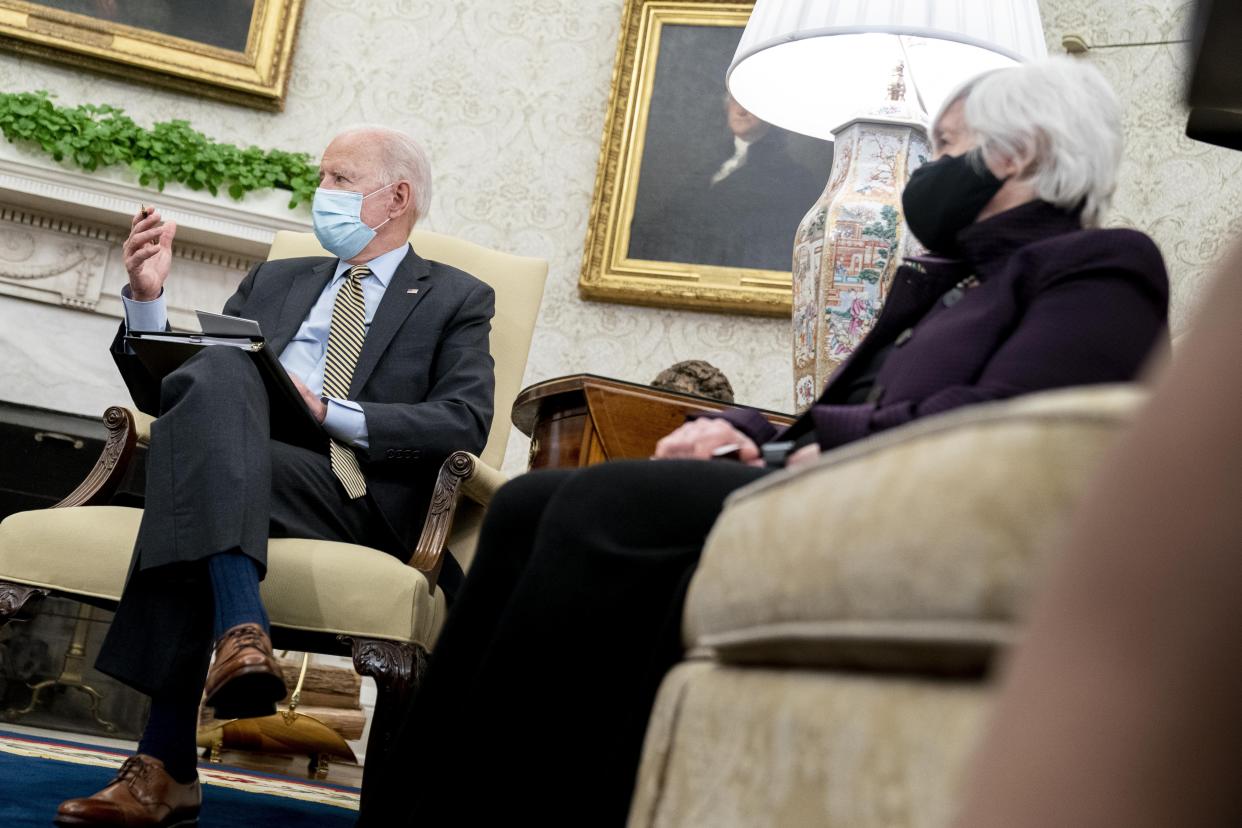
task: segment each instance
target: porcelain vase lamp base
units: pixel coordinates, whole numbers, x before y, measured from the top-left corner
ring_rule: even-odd
[[[831,375],[869,332],[885,299],[900,258],[922,251],[901,218],[901,192],[911,173],[930,158],[931,150],[923,124],[902,112],[896,115],[881,114],[852,120],[836,131],[833,165],[826,189],[798,227],[793,256],[793,355],[795,408],[800,413],[813,403]]]

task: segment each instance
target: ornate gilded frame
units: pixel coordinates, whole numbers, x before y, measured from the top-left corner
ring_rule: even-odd
[[[256,0],[244,53],[79,14],[66,12],[23,0],[0,0],[0,47],[70,65],[105,72],[265,110],[280,111],[283,107],[292,52],[304,0]]]
[[[629,229],[634,210],[662,28],[666,25],[720,26],[745,27],[754,2],[727,3],[714,0],[626,0],[614,69],[579,284],[580,293],[584,298],[661,307],[787,317],[791,313],[792,278],[789,272],[628,259]]]

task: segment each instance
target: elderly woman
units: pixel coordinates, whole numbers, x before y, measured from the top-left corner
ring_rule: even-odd
[[[1095,229],[1115,187],[1121,149],[1118,100],[1095,68],[1063,59],[994,72],[969,83],[952,96],[933,122],[934,160],[913,174],[903,198],[908,225],[935,255],[908,261],[898,269],[889,298],[869,336],[800,419],[780,435],[754,410],[737,409],[693,420],[659,442],[656,461],[617,462],[584,469],[528,473],[503,488],[492,502],[472,569],[442,635],[404,732],[412,760],[391,763],[387,783],[373,790],[364,819],[392,806],[412,779],[419,786],[405,819],[438,826],[534,819],[543,824],[619,825],[624,821],[651,702],[664,673],[682,654],[679,625],[685,590],[708,532],[729,493],[771,471],[761,463],[763,443],[792,443],[786,465],[798,467],[827,450],[883,430],[962,406],[1058,387],[1133,380],[1153,347],[1165,341],[1168,285],[1160,254],[1149,237],[1129,229]],[[708,461],[727,445],[742,462]]]

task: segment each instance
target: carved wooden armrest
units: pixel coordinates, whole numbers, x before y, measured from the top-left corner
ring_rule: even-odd
[[[76,489],[51,508],[58,508],[101,504],[107,502],[119,486],[137,445],[145,445],[149,440],[151,417],[120,406],[111,406],[105,412],[102,419],[109,433],[101,454],[95,465]]]
[[[493,496],[499,488],[509,481],[509,477],[501,471],[493,468],[472,455],[468,455],[474,462],[474,469],[472,474],[461,481],[461,493],[475,502],[483,506],[488,506]]]
[[[427,574],[433,585],[440,568],[446,543],[450,534],[459,497],[463,494],[478,503],[485,506],[494,494],[508,479],[504,474],[482,462],[477,456],[465,451],[458,451],[449,456],[441,466],[424,526],[409,565]]]

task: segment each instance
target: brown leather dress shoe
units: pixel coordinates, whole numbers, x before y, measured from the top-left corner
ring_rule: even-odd
[[[288,694],[281,670],[273,654],[269,636],[258,624],[241,624],[226,631],[216,643],[214,662],[207,676],[205,687],[206,698],[205,705],[215,708],[215,717],[219,719],[235,719],[267,716],[275,714],[275,704]]]
[[[90,797],[67,800],[60,805],[54,823],[60,826],[115,826],[121,828],[184,828],[197,825],[202,796],[198,778],[187,784],[177,783],[165,770],[161,761],[144,753],[127,758],[110,784]]]

